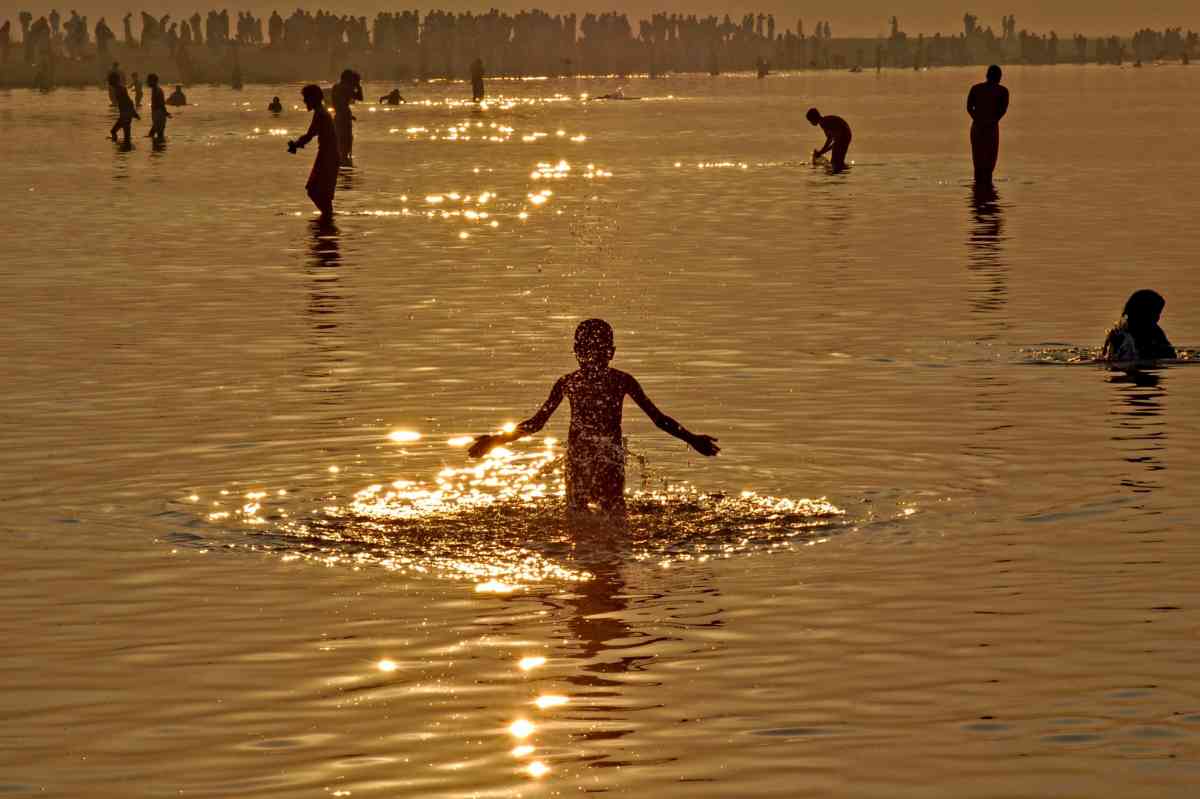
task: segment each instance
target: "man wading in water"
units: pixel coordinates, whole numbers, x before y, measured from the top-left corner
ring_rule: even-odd
[[[998,158],[999,140],[999,122],[1008,109],[1009,99],[1008,89],[1000,84],[1002,73],[999,66],[993,65],[987,69],[985,82],[976,84],[970,89],[967,100],[967,110],[972,119],[970,133],[975,179],[977,183],[990,184]]]
[[[333,201],[339,169],[339,156],[338,141],[333,121],[324,105],[323,93],[319,86],[311,84],[303,88],[301,94],[306,107],[314,113],[308,131],[297,140],[288,142],[289,153],[295,154],[314,138],[318,138],[318,153],[306,185],[308,195],[321,213],[321,221],[328,222],[333,218]]]

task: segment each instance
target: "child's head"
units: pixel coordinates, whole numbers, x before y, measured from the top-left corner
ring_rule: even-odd
[[[314,109],[322,104],[324,97],[322,89],[318,86],[314,84],[310,84],[303,87],[301,93],[306,106],[310,109]]]
[[[817,108],[814,107],[809,109],[806,115],[807,120],[813,125],[815,126],[819,124],[822,118]]]
[[[1133,293],[1126,302],[1123,313],[1131,325],[1137,327],[1157,324],[1165,305],[1165,299],[1155,291],[1148,289],[1142,289]]]
[[[155,87],[158,85],[159,79],[158,75],[155,73],[151,73],[147,75],[146,81],[147,85],[151,87]]]
[[[610,324],[600,319],[588,319],[578,325],[575,332],[574,347],[574,352],[581,365],[606,365],[613,357],[615,353],[614,332]]]

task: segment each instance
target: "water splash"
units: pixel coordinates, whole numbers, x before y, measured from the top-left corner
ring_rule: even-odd
[[[748,491],[732,494],[703,492],[687,482],[673,482],[649,472],[642,457],[631,459],[642,466],[641,486],[627,490],[628,516],[624,519],[570,517],[565,511],[563,457],[555,439],[549,438],[520,452],[498,449],[478,463],[441,469],[430,481],[399,480],[368,485],[346,499],[333,496],[313,500],[261,489],[211,503],[207,519],[214,527],[242,534],[231,546],[272,552],[288,559],[303,559],[329,566],[368,567],[476,581],[478,591],[504,592],[548,582],[588,580],[598,565],[627,559],[667,566],[686,561],[702,561],[815,543],[849,524],[842,509],[823,498],[781,498]],[[185,499],[194,504],[200,497],[192,494]],[[305,505],[290,511],[284,504]]]
[[[1106,365],[1098,359],[1101,351],[1100,347],[1081,347],[1066,345],[1048,345],[1044,346],[1024,348],[1020,350],[1026,363],[1052,365]],[[1200,348],[1177,348],[1177,357],[1173,359],[1162,359],[1155,362],[1158,366],[1167,366],[1175,364],[1200,362]]]

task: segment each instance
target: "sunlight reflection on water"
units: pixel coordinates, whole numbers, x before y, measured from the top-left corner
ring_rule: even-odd
[[[844,510],[824,499],[782,498],[745,491],[735,495],[702,492],[691,485],[644,477],[642,486],[628,491],[629,516],[623,521],[601,518],[572,519],[565,514],[562,455],[555,439],[547,437],[537,446],[516,451],[499,447],[476,464],[443,468],[428,482],[403,479],[368,485],[343,502],[332,496],[314,508],[284,508],[285,495],[265,490],[243,492],[237,505],[220,498],[206,516],[210,523],[237,523],[254,534],[251,547],[331,565],[366,566],[477,581],[480,592],[506,593],[524,586],[558,580],[587,580],[591,575],[583,562],[620,556],[667,566],[680,561],[707,560],[819,541],[849,524]]]

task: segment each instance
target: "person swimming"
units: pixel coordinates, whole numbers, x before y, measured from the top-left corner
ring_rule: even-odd
[[[999,122],[1007,111],[1009,103],[1009,90],[1000,84],[1002,73],[1000,66],[992,65],[987,69],[985,82],[973,85],[969,92],[967,100],[967,110],[972,120],[970,133],[975,181],[981,183],[990,183],[998,159],[999,145]]]
[[[333,202],[338,175],[340,158],[337,136],[333,120],[324,105],[324,93],[318,85],[310,84],[303,87],[301,94],[307,109],[314,113],[308,131],[298,139],[287,143],[289,152],[295,154],[314,138],[318,138],[318,152],[306,185],[306,192],[321,213],[321,220],[328,223],[333,217]]]
[[[574,351],[581,368],[560,378],[554,385],[548,398],[534,416],[522,422],[510,433],[478,436],[469,450],[470,457],[482,457],[495,447],[536,433],[544,427],[565,396],[570,401],[571,413],[566,460],[566,492],[568,511],[585,513],[593,503],[603,512],[620,515],[625,511],[624,487],[626,454],[622,434],[622,408],[625,397],[630,397],[660,429],[686,442],[701,455],[714,456],[720,452],[716,438],[690,432],[655,406],[634,377],[608,366],[615,354],[614,329],[603,319],[587,319],[577,326],[574,338]]]
[[[1126,302],[1121,319],[1109,330],[1098,360],[1110,362],[1125,362],[1176,358],[1176,352],[1158,323],[1165,305],[1165,299],[1154,290],[1143,289],[1134,292]]]
[[[176,106],[187,106],[187,100],[181,85],[177,85],[171,95],[166,101],[167,105]]]
[[[165,140],[165,132],[166,120],[172,116],[167,110],[163,91],[159,83],[159,76],[155,73],[150,73],[146,79],[146,83],[151,89],[151,106],[152,124],[148,136],[156,142],[160,143]]]
[[[280,114],[283,110],[283,106],[278,96],[274,96],[268,107],[268,111],[275,114]]]
[[[813,151],[813,157],[814,161],[822,156],[832,149],[832,167],[835,172],[844,170],[846,166],[845,159],[852,137],[851,129],[846,121],[840,117],[831,115],[822,116],[816,107],[809,109],[806,115],[807,120],[814,126],[820,126],[827,138],[822,148]]]
[[[398,88],[394,88],[389,94],[380,97],[379,103],[385,105],[398,105],[402,104],[406,101],[402,96]]]
[[[623,87],[619,87],[613,92],[597,96],[590,99],[597,100],[641,100],[641,97],[633,96],[628,96],[624,94]]]

